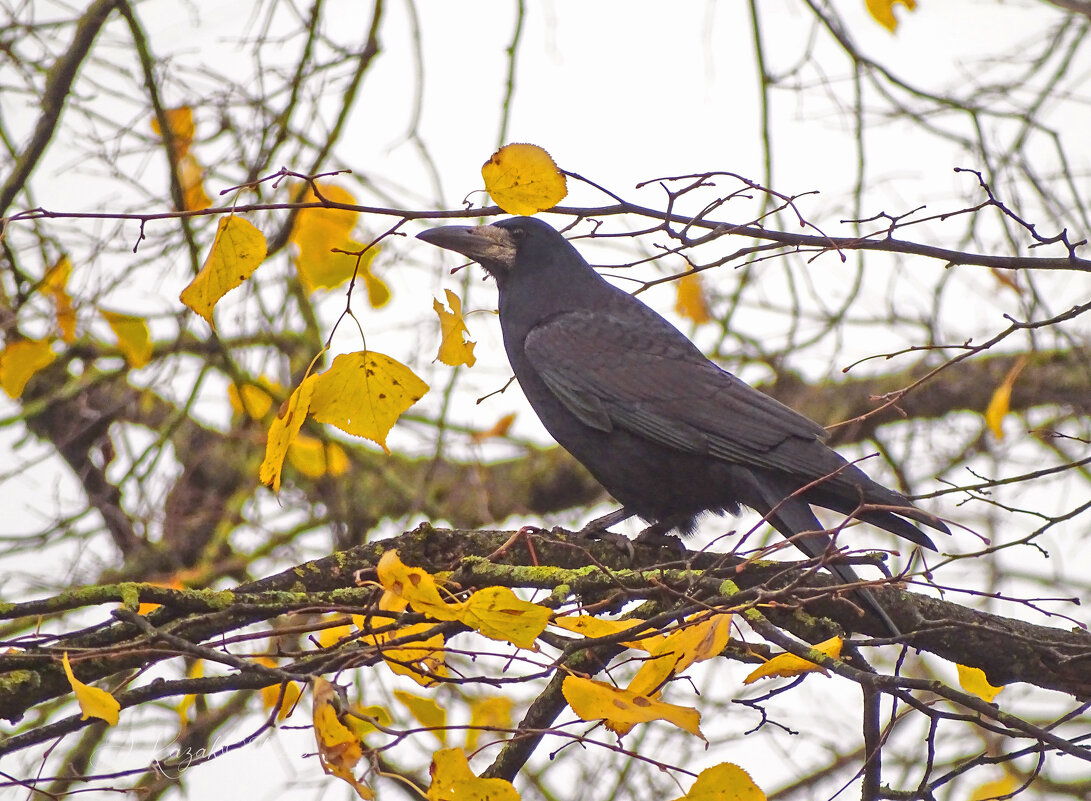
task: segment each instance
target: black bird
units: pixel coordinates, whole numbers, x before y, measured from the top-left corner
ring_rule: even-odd
[[[502,334],[510,364],[527,398],[545,427],[624,507],[590,524],[602,529],[635,515],[653,524],[645,534],[690,533],[704,511],[738,513],[741,504],[755,510],[811,558],[826,559],[832,541],[812,511],[811,504],[853,516],[932,550],[936,546],[905,517],[949,534],[947,527],[936,517],[913,506],[903,495],[881,486],[824,444],[826,429],[719,368],[669,322],[633,296],[603,280],[560,233],[536,218],[518,217],[479,227],[449,226],[424,231],[418,238],[478,262],[497,280]],[[897,635],[898,629],[871,595],[862,589],[858,596]],[[860,581],[851,566],[834,562],[825,565],[846,584]]]

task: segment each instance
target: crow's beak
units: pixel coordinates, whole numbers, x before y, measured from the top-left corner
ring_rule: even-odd
[[[418,234],[417,238],[436,246],[457,252],[480,264],[492,274],[509,272],[515,260],[517,249],[515,240],[507,230],[491,225],[475,227],[469,226],[447,226],[430,229]]]

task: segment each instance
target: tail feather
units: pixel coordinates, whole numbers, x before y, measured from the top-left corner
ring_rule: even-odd
[[[757,509],[778,531],[808,556],[814,559],[821,559],[832,549],[833,541],[805,501],[783,495],[778,497],[775,489],[763,485],[762,491],[767,507]],[[860,587],[853,592],[861,603],[881,620],[894,637],[901,636],[901,632],[885,610],[868,590]],[[842,582],[848,584],[859,583],[861,579],[850,565],[834,562],[822,562],[824,566]],[[891,513],[877,513],[887,514],[926,540],[925,536],[910,525]]]
[[[890,532],[900,537],[930,550],[936,550],[936,546],[930,537],[901,517],[902,512],[895,513],[884,511],[870,511],[857,514],[857,518],[872,525]],[[908,509],[904,514],[908,515]]]

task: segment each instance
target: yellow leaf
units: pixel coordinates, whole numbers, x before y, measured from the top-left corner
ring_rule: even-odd
[[[213,310],[216,304],[226,293],[239,286],[256,270],[266,256],[266,239],[259,230],[243,218],[230,215],[221,219],[212,247],[199,273],[180,295],[180,300],[214,327]]]
[[[992,703],[994,699],[1002,690],[1003,686],[996,687],[989,683],[983,670],[973,667],[956,664],[960,684],[963,689],[981,698],[988,703]]]
[[[87,685],[75,678],[66,651],[62,656],[62,666],[68,680],[73,689],[82,713],[81,719],[85,720],[90,717],[102,719],[112,726],[117,725],[119,717],[120,704],[111,694],[104,690]]]
[[[435,700],[419,696],[400,690],[394,690],[395,698],[405,705],[414,719],[436,736],[442,747],[446,742],[446,711]]]
[[[187,105],[169,109],[164,109],[164,115],[173,139],[176,157],[179,160],[186,155],[195,135],[195,126],[191,107]],[[151,120],[151,128],[156,135],[163,135],[157,116],[153,116]]]
[[[910,11],[914,10],[916,6],[915,0],[866,0],[867,9],[872,16],[892,33],[896,30],[898,22],[893,12],[893,7],[895,3],[901,2]]]
[[[194,694],[186,694],[174,709],[179,716],[181,725],[185,726],[188,721],[188,710],[194,705],[197,696]],[[186,672],[186,679],[192,679],[204,677],[204,661],[200,659],[194,661],[190,667]]]
[[[646,621],[636,618],[630,618],[623,620],[603,620],[591,615],[556,617],[551,624],[564,629],[594,639],[610,636],[633,629]],[[620,643],[634,649],[649,651],[659,642],[666,638],[662,635],[653,633],[653,629],[643,628],[640,634],[635,635],[640,638]]]
[[[993,394],[984,415],[988,428],[998,440],[1004,437],[1002,424],[1004,418],[1010,410],[1010,398],[1015,381],[1028,362],[1028,357],[1024,354],[1017,360]]]
[[[386,663],[394,674],[407,676],[425,688],[436,683],[436,677],[445,677],[449,675],[445,662],[444,638],[441,632],[422,639],[415,636],[435,629],[435,623],[423,622],[379,633],[366,633],[360,636],[360,642],[377,647]],[[362,630],[367,631],[366,621],[360,620],[356,625]],[[386,645],[393,640],[402,641],[396,645]]]
[[[361,743],[366,736],[378,730],[375,724],[380,726],[389,727],[393,721],[389,712],[383,706],[373,705],[365,707],[356,703],[350,710],[350,714],[346,715],[343,722],[354,734]],[[374,724],[365,718],[373,719]]]
[[[500,418],[489,430],[475,432],[470,435],[470,439],[474,442],[482,442],[490,438],[506,436],[510,428],[516,417],[516,413],[510,413]]]
[[[628,689],[640,695],[648,695],[659,690],[665,682],[674,676],[680,674],[694,663],[718,656],[727,645],[730,633],[731,614],[715,614],[699,622],[679,628],[655,644],[649,651],[652,658],[645,662],[629,684]]]
[[[495,203],[508,213],[516,215],[530,215],[552,208],[567,195],[566,179],[548,153],[540,147],[532,144],[509,144],[499,149],[481,168],[486,189]]]
[[[387,589],[380,598],[378,605],[379,610],[383,612],[389,612],[399,614],[404,611],[408,606],[408,600],[398,593]]]
[[[182,191],[182,210],[195,211],[203,210],[212,206],[212,201],[203,188],[204,168],[193,155],[187,153],[180,158],[178,163],[179,179],[179,184]]]
[[[481,698],[471,699],[469,703],[471,716],[469,726],[466,735],[466,750],[472,751],[475,747],[483,729],[510,729],[514,723],[512,712],[514,705],[512,699],[502,696],[492,696]]]
[[[153,353],[153,346],[151,342],[149,329],[146,320],[140,317],[117,313],[105,310],[101,310],[102,315],[118,339],[118,347],[129,366],[136,369],[148,364]]]
[[[544,630],[552,613],[550,609],[518,598],[510,588],[496,586],[484,588],[472,594],[463,606],[459,620],[489,638],[509,642],[519,647],[534,649],[536,639]]]
[[[335,288],[350,279],[358,270],[365,283],[370,303],[373,307],[380,307],[389,300],[389,291],[383,282],[370,273],[370,265],[380,248],[373,246],[358,257],[349,254],[363,250],[365,246],[350,237],[359,213],[349,210],[329,208],[299,209],[289,239],[299,249],[294,261],[305,290],[310,293],[319,288]],[[330,202],[353,206],[357,200],[350,192],[334,184],[319,183],[318,189],[323,198]],[[299,202],[314,203],[321,199],[309,187]],[[333,248],[349,253],[334,253]]]
[[[325,443],[315,438],[300,434],[290,445],[287,456],[290,463],[305,476],[312,478],[319,478],[326,475],[335,476],[344,474],[350,468],[347,454],[339,444],[333,442]]]
[[[255,383],[247,383],[240,385],[233,383],[228,386],[228,395],[233,411],[238,414],[246,414],[255,420],[261,421],[271,409],[275,395],[282,395],[285,391],[282,385],[261,375]]]
[[[417,612],[442,621],[457,621],[460,605],[447,604],[441,597],[434,577],[422,568],[407,566],[402,562],[396,548],[384,552],[377,567],[378,580],[387,592],[404,600]],[[385,608],[381,602],[379,607],[390,609],[390,605]]]
[[[744,680],[744,684],[749,684],[760,678],[773,677],[791,677],[810,672],[816,672],[828,675],[823,667],[789,653],[783,653],[771,659],[747,676]],[[813,650],[835,659],[839,658],[843,641],[838,637],[834,637],[811,647]]]
[[[259,472],[260,479],[264,484],[273,486],[274,492],[279,492],[283,462],[290,445],[297,435],[307,415],[316,384],[317,377],[312,375],[307,377],[282,406],[268,433],[265,457]]]
[[[670,635],[667,642],[672,646],[676,645],[686,661],[686,667],[695,662],[705,661],[719,656],[728,644],[732,619],[730,614],[719,613],[709,616]]]
[[[387,454],[386,436],[401,414],[420,399],[429,387],[407,367],[385,355],[367,351],[338,355],[329,369],[318,376],[310,406],[310,412],[316,421],[333,425],[347,433],[366,438],[379,444]]]
[[[1013,776],[1005,775],[1002,779],[981,784],[971,792],[968,801],[990,801],[1011,795],[1019,788],[1020,784]]]
[[[691,270],[675,281],[677,295],[676,297],[675,310],[679,315],[699,324],[711,322],[711,316],[703,288],[701,275]]]
[[[173,139],[172,143],[178,170],[178,182],[182,191],[182,210],[197,211],[208,208],[213,204],[203,189],[204,168],[196,158],[189,152],[195,133],[192,108],[188,106],[182,106],[177,108],[164,110],[168,125]],[[162,134],[157,117],[151,119],[152,130],[158,135]]]
[[[374,246],[366,253],[361,262],[362,275],[368,295],[369,305],[373,308],[379,308],[385,305],[390,299],[390,291],[386,284],[370,271],[370,263],[379,250],[378,246]]]
[[[430,772],[432,781],[426,796],[429,801],[519,801],[520,796],[511,783],[503,779],[495,778],[480,778],[473,774],[469,767],[467,757],[461,748],[438,750],[433,756]]]
[[[570,675],[563,680],[562,693],[577,716],[586,721],[605,720],[609,728],[614,723],[629,729],[633,724],[657,720],[664,720],[696,736],[704,738],[699,729],[700,715],[695,709],[670,704],[604,683]]]
[[[56,312],[56,317],[62,340],[70,344],[76,340],[76,316],[67,287],[71,272],[71,264],[67,256],[62,256],[48,271],[43,279],[41,291],[53,300]]]
[[[339,626],[325,627],[318,630],[315,637],[320,647],[327,648],[334,646],[346,638],[355,634],[355,630],[353,625],[347,623]],[[339,615],[331,615],[333,616],[323,618],[323,622],[328,622],[339,618]]]
[[[39,371],[51,364],[56,358],[49,341],[24,339],[9,342],[0,353],[0,386],[11,398],[16,399],[21,396],[30,378]]]
[[[272,685],[262,688],[261,692],[264,709],[268,712],[280,701],[276,718],[278,722],[282,721],[292,713],[302,693],[301,689],[297,683],[289,682],[285,685]],[[254,661],[264,666],[273,668],[277,666],[275,661],[268,657],[256,657]],[[282,699],[281,692],[281,686],[285,686]]]
[[[437,358],[446,365],[453,366],[464,364],[471,368],[477,360],[473,353],[475,343],[464,339],[468,332],[462,313],[461,299],[448,288],[446,292],[447,303],[452,311],[447,311],[439,300],[434,300],[434,310],[438,315],[441,327],[441,342]]]
[[[730,763],[723,763],[701,771],[688,793],[673,801],[765,801],[766,796],[743,769]]]
[[[181,590],[185,588],[184,582],[181,576],[177,574],[175,576],[166,581],[149,581],[144,583],[150,586],[167,588],[177,590]],[[137,614],[142,615],[146,615],[155,610],[161,607],[161,604],[150,602],[141,602],[137,609]]]
[[[313,723],[320,762],[324,771],[341,779],[352,786],[363,800],[374,798],[372,791],[356,778],[353,770],[362,757],[362,747],[358,738],[339,718],[339,699],[334,686],[320,677],[315,677],[312,681]]]
[[[1018,273],[1013,271],[995,268],[989,268],[992,274],[997,283],[1009,289],[1022,297],[1023,291],[1017,280]]]

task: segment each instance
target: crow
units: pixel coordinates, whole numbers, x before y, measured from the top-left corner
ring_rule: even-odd
[[[623,508],[590,523],[584,531],[601,530],[635,515],[652,524],[641,535],[653,539],[674,530],[690,534],[703,512],[738,514],[740,505],[754,509],[809,557],[820,561],[845,584],[861,581],[850,566],[837,561],[831,537],[813,513],[812,504],[861,520],[934,551],[933,541],[905,517],[950,534],[940,519],[912,505],[906,497],[877,483],[824,444],[828,434],[822,426],[750,386],[710,361],[684,334],[640,300],[603,279],[559,232],[537,218],[513,217],[487,226],[442,226],[417,234],[425,242],[459,253],[480,264],[497,282],[502,337],[512,370],[528,400],[547,431],[598,480]],[[862,587],[856,596],[881,619],[895,637],[901,633],[880,604]]]

